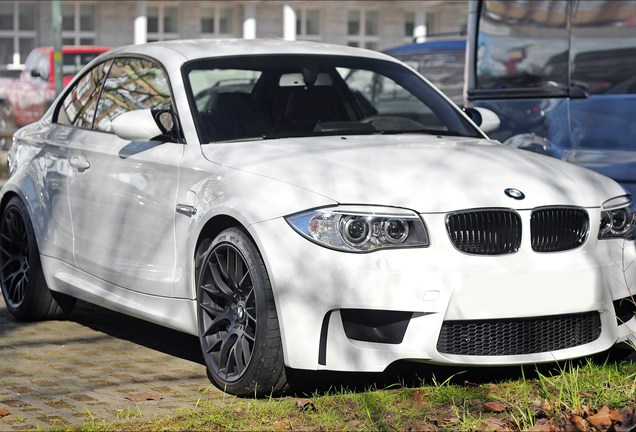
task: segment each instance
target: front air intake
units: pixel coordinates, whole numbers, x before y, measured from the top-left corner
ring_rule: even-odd
[[[601,334],[601,321],[599,312],[594,311],[586,313],[552,316],[512,319],[484,320],[461,320],[444,322],[437,344],[437,350],[441,353],[457,355],[482,356],[523,355],[547,352],[570,348],[592,342],[599,338]]]

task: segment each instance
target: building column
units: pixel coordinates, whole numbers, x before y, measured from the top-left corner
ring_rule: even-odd
[[[292,41],[296,40],[297,28],[297,18],[296,11],[291,3],[286,3],[283,7],[283,39],[285,40]]]
[[[134,22],[134,44],[143,44],[147,42],[147,2],[138,0],[136,3],[136,14]]]
[[[244,8],[243,27],[242,26],[243,36],[244,39],[256,39],[256,6],[254,2],[247,2],[243,4]]]
[[[416,43],[422,43],[426,41],[427,30],[426,15],[426,9],[417,9],[415,16],[415,21],[414,32],[413,36]]]

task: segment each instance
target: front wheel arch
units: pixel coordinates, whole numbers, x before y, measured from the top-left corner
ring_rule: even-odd
[[[254,396],[259,397],[280,394],[290,389],[291,371],[285,368],[275,303],[268,275],[257,245],[242,226],[225,228],[213,238],[202,238],[197,249],[195,282],[197,293],[197,325],[209,377],[216,386],[225,391],[240,396]],[[239,360],[230,358],[228,352],[238,346],[241,353],[250,353]],[[234,371],[233,377],[229,372],[229,365]],[[226,341],[229,348],[225,351]]]

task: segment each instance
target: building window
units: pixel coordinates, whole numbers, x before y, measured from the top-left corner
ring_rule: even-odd
[[[179,39],[179,10],[178,6],[166,4],[155,4],[147,6],[147,22],[148,42],[175,39]]]
[[[72,3],[62,3],[62,41],[63,45],[95,45],[96,41],[96,34],[95,3],[86,3],[74,2]]]
[[[426,14],[426,34],[427,36],[436,34],[436,30],[435,26],[436,22],[436,15],[430,12]]]
[[[296,8],[297,16],[297,40],[312,40],[321,41],[321,13],[318,9]]]
[[[462,35],[466,35],[467,33],[468,14],[462,14],[461,13],[459,22],[460,28],[460,34]]]
[[[347,15],[348,19],[347,28],[347,43],[349,46],[362,47],[377,50],[379,43],[379,12],[376,10],[349,10]]]
[[[201,6],[201,35],[205,37],[216,36],[235,36],[234,29],[235,28],[234,21],[236,15],[234,7],[222,6]]]
[[[414,36],[415,26],[415,13],[413,12],[408,12],[405,14],[405,18],[404,35],[406,39],[408,39],[412,40]]]
[[[10,65],[17,68],[23,65],[28,55],[35,46],[36,33],[35,28],[36,2],[27,2],[21,1],[12,2],[2,1],[0,4],[0,64]]]

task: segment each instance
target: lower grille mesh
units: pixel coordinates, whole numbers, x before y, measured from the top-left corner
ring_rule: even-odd
[[[444,321],[436,349],[441,353],[463,355],[493,356],[502,355],[519,355],[546,352],[564,349],[588,343],[598,339],[601,333],[601,321],[599,312],[588,312],[588,313],[518,319]]]

